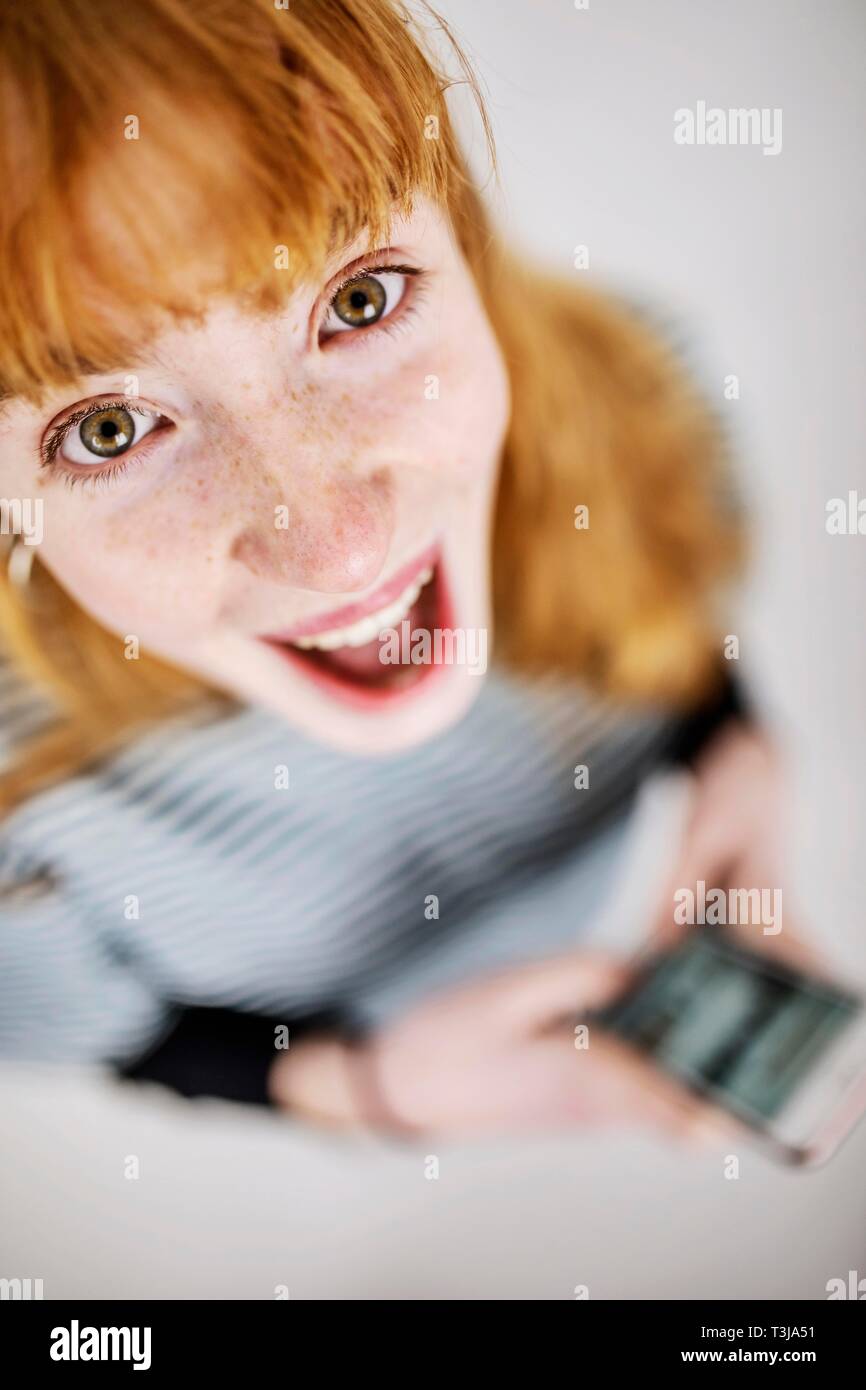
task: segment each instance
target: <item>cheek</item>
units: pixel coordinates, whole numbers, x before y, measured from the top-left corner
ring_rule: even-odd
[[[411,459],[440,480],[450,479],[461,486],[488,479],[496,472],[510,412],[509,384],[502,353],[480,308],[446,324],[435,342],[427,344],[377,386],[367,390],[363,429],[355,432],[355,440],[369,456],[385,453],[396,459]]]
[[[502,353],[472,281],[467,276],[459,291],[448,297],[446,311],[441,318],[439,344],[432,355],[435,361],[432,398],[426,401],[425,428],[449,446],[448,456],[442,463],[466,481],[495,470],[501,451],[510,409],[508,380]]]
[[[460,345],[447,364],[443,375],[440,399],[444,427],[448,429],[455,441],[454,469],[471,476],[477,472],[489,473],[497,469],[510,414],[510,395],[508,379],[500,348],[484,322],[466,343]]]
[[[423,430],[425,459],[432,474],[460,495],[488,493],[496,482],[509,414],[508,384],[501,358],[496,350],[483,350],[488,346],[482,342],[477,353],[471,354],[458,350],[443,362],[438,385],[439,394],[424,405]]]
[[[123,637],[133,634],[146,643],[155,643],[172,635],[190,632],[192,626],[207,619],[210,592],[216,593],[216,567],[204,547],[181,543],[175,533],[151,524],[141,527],[115,522],[109,527],[90,527],[79,542],[67,531],[62,545],[55,550],[46,539],[41,555],[48,569],[84,610],[111,631]]]

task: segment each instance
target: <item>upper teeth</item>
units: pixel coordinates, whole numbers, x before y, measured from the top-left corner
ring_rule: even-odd
[[[419,574],[395,600],[387,606],[349,626],[295,639],[292,645],[304,649],[317,649],[327,651],[346,646],[353,647],[361,646],[373,641],[384,628],[392,627],[406,615],[417,599],[422,589],[432,579],[433,569],[427,568]]]

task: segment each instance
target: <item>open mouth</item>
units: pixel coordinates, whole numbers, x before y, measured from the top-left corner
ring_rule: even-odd
[[[386,585],[367,600],[336,611],[327,618],[299,624],[289,633],[263,639],[309,678],[337,697],[367,704],[408,693],[429,680],[439,668],[431,664],[413,664],[393,659],[393,651],[399,651],[399,642],[387,642],[387,633],[399,633],[408,622],[410,632],[441,630],[450,625],[450,606],[439,548],[433,546],[417,562],[404,568]]]

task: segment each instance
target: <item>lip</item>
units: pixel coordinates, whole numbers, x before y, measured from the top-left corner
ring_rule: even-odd
[[[393,688],[378,686],[367,687],[347,681],[327,668],[309,660],[308,655],[289,645],[279,644],[270,639],[273,651],[329,698],[364,715],[375,715],[385,709],[393,710],[400,705],[413,701],[421,691],[427,692],[447,675],[448,667],[433,664],[419,668],[419,678],[407,686]],[[453,597],[438,546],[433,546],[417,561],[400,572],[393,581],[398,584],[397,592],[428,564],[435,567],[439,610],[437,624],[445,628],[454,626],[456,616]]]
[[[275,633],[266,634],[261,640],[282,644],[294,642],[301,638],[310,637],[349,626],[380,610],[396,599],[421,572],[436,565],[439,554],[439,543],[433,543],[416,559],[409,562],[365,599],[316,616],[301,620],[288,629]]]

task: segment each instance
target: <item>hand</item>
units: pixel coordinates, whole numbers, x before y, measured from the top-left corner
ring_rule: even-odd
[[[591,1009],[617,994],[628,982],[629,971],[617,961],[584,953],[574,953],[507,970],[426,1001],[366,1044],[381,1100],[398,1122],[426,1133],[470,1134],[577,1126],[643,1126],[676,1138],[695,1139],[725,1131],[728,1123],[714,1110],[594,1024],[589,1026],[588,1048],[575,1047],[575,1027]],[[310,1112],[330,1123],[349,1126],[363,1121],[343,1044],[336,1037],[303,1041],[282,1059],[272,1087],[274,1099],[290,1110]]]
[[[825,973],[816,953],[799,938],[789,896],[784,887],[783,831],[785,816],[785,796],[782,772],[773,747],[765,737],[742,725],[731,723],[715,738],[696,767],[690,813],[676,863],[654,924],[653,948],[675,945],[693,926],[675,921],[676,894],[685,888],[696,894],[698,881],[704,881],[707,895],[712,888],[767,890],[763,900],[775,920],[765,919],[728,923],[728,929],[747,945],[779,957],[811,973]]]

